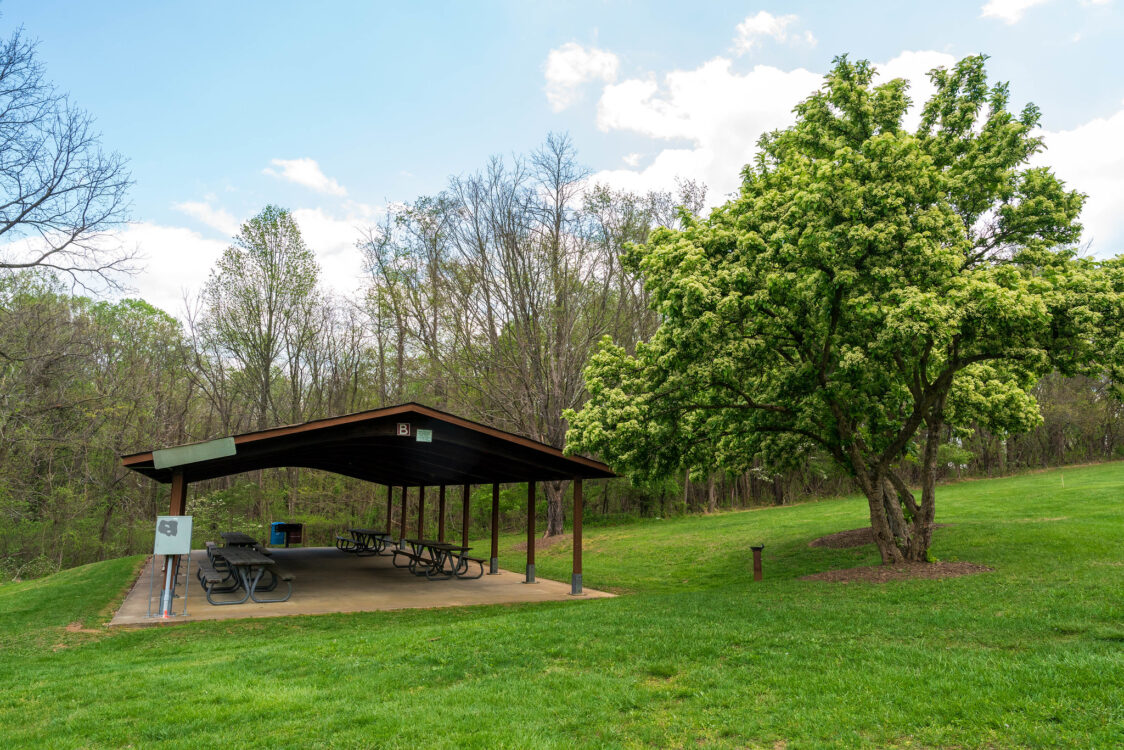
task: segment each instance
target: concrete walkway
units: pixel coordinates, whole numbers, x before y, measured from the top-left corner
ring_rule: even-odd
[[[570,597],[570,584],[540,578],[536,584],[523,584],[523,575],[504,570],[475,580],[454,579],[430,581],[393,566],[388,556],[359,557],[330,548],[309,548],[271,549],[273,557],[283,569],[294,574],[292,597],[287,602],[260,604],[249,601],[241,605],[215,606],[208,602],[195,574],[197,562],[206,558],[205,551],[193,551],[187,603],[187,616],[164,620],[146,617],[150,584],[154,593],[162,586],[162,580],[152,582],[152,561],[146,563],[138,580],[109,625],[145,625],[191,621],[239,619],[243,618],[479,605],[485,604],[577,600],[613,596],[605,592],[586,589],[583,597]],[[184,601],[177,596],[175,610],[182,611]],[[182,595],[182,577],[176,595]]]

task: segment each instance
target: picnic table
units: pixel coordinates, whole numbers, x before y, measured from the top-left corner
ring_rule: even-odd
[[[468,578],[480,578],[483,573],[483,560],[469,557],[465,554],[472,548],[434,540],[406,538],[405,542],[410,545],[410,550],[398,549],[394,550],[394,566],[408,568],[414,575],[425,576],[429,579]],[[478,563],[479,573],[473,576],[467,575],[471,563]],[[397,561],[398,556],[406,557],[406,563],[400,565]]]
[[[240,532],[221,532],[220,536],[223,538],[227,546],[250,547],[254,547],[259,545],[259,541],[253,537]]]
[[[387,550],[395,543],[389,531],[361,528],[351,528],[347,530],[351,537],[337,536],[336,541],[337,549],[358,555],[388,555],[392,553]]]
[[[207,593],[207,600],[214,605],[240,604],[250,600],[260,603],[287,601],[291,596],[293,575],[278,570],[277,561],[248,546],[231,545],[213,550],[212,563],[201,563],[198,568],[198,575]],[[268,598],[259,596],[259,592],[267,592],[275,589],[280,581],[285,581],[288,589],[283,597]],[[244,591],[241,599],[217,600],[212,595],[216,593],[232,593],[240,588]],[[262,579],[267,572],[270,579],[263,586]]]

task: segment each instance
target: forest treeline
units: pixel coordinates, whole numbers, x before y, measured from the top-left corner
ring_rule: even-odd
[[[269,205],[242,227],[200,291],[179,311],[160,311],[142,300],[98,301],[42,270],[8,270],[0,280],[0,576],[30,577],[63,567],[144,551],[151,545],[152,518],[167,509],[167,488],[121,468],[119,454],[416,400],[562,448],[567,426],[562,412],[580,407],[586,398],[582,373],[590,354],[605,335],[629,349],[651,335],[658,322],[639,280],[622,266],[619,257],[628,243],[643,243],[654,227],[677,227],[704,208],[705,188],[685,181],[676,192],[633,194],[591,184],[566,138],[554,137],[525,158],[494,159],[477,173],[453,178],[442,193],[397,206],[356,242],[367,269],[359,294],[344,298],[325,289],[316,258],[289,211]],[[1106,384],[1087,378],[1050,376],[1036,386],[1043,423],[1029,434],[949,433],[941,447],[944,477],[994,475],[1036,467],[1113,459],[1121,453],[1120,402],[1107,397]],[[303,521],[313,542],[355,522],[379,523],[385,489],[309,469],[280,469],[192,485],[188,506],[201,536],[232,528],[262,535],[272,520]],[[796,469],[776,476],[759,469],[735,477],[716,472],[637,487],[622,480],[595,482],[587,491],[588,523],[626,515],[663,515],[796,501],[803,497],[854,491],[851,479],[815,455]],[[561,533],[566,522],[566,483],[546,483],[542,500],[545,534]],[[522,521],[522,493],[514,486],[503,496],[502,523],[513,528]],[[487,528],[485,488],[479,488],[474,528]]]

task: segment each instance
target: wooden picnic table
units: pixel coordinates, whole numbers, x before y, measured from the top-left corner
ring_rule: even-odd
[[[292,575],[277,572],[277,561],[247,546],[232,545],[215,550],[214,555],[226,564],[244,592],[241,599],[226,601],[217,601],[213,599],[209,589],[207,596],[209,602],[216,605],[239,604],[251,599],[256,602],[261,603],[285,601],[290,598],[292,591]],[[279,580],[284,580],[289,585],[285,597],[265,598],[258,596],[258,592],[270,591],[276,588]],[[263,586],[260,582],[267,571],[270,575],[269,583]]]
[[[382,554],[393,543],[393,539],[385,532],[380,530],[356,528],[347,529],[348,536],[337,536],[335,546],[341,551],[361,556],[368,555]]]
[[[410,546],[412,551],[394,550],[394,556],[402,555],[409,561],[405,566],[394,563],[398,567],[408,567],[411,573],[425,576],[429,579],[460,577],[479,578],[483,571],[483,562],[464,555],[472,548],[428,539],[410,539],[405,540]],[[470,562],[478,562],[480,566],[480,576],[466,576]],[[423,552],[429,556],[423,556]]]
[[[390,532],[384,530],[380,530],[364,528],[350,528],[349,531],[353,533],[374,536],[391,536]]]
[[[392,554],[386,551],[394,542],[392,534],[387,530],[380,530],[364,528],[351,528],[347,530],[355,537],[364,543],[368,550],[373,550],[375,554]]]
[[[239,532],[221,532],[220,536],[222,537],[228,546],[253,547],[259,544],[258,540],[246,534]]]

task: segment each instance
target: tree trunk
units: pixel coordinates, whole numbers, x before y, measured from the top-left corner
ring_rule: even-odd
[[[875,542],[879,549],[883,564],[893,564],[905,561],[905,555],[895,539],[887,515],[887,504],[884,498],[885,484],[882,480],[872,481],[867,477],[859,477],[859,482],[867,499],[872,529]]]
[[[928,549],[931,543],[935,510],[936,461],[939,444],[939,424],[930,423],[922,460],[922,500],[919,507],[914,508],[913,527],[908,553],[908,558],[913,561],[928,561]]]
[[[286,472],[288,476],[288,484],[289,482],[287,509],[289,516],[294,516],[296,512],[297,501],[299,493],[299,469],[296,467],[287,467]]]
[[[904,562],[924,562],[928,560],[928,550],[931,543],[935,507],[936,458],[940,440],[939,425],[934,424],[929,427],[921,462],[922,499],[920,505],[901,479],[891,468],[885,476],[873,478],[862,475],[856,477],[868,500],[872,529],[884,564]]]
[[[784,489],[781,474],[776,474],[773,479],[773,483],[774,499],[775,505],[780,506],[784,504]]]
[[[550,481],[542,483],[547,499],[547,518],[546,528],[543,536],[548,537],[564,533],[564,501],[565,491],[568,481]]]
[[[105,507],[105,512],[99,535],[99,539],[103,546],[106,544],[109,534],[110,523],[114,510],[115,505],[112,499],[107,499]]]
[[[887,477],[883,482],[882,500],[887,520],[892,536],[896,539],[905,540],[909,538],[909,533],[901,506],[901,499],[898,492],[891,484],[891,480]]]

